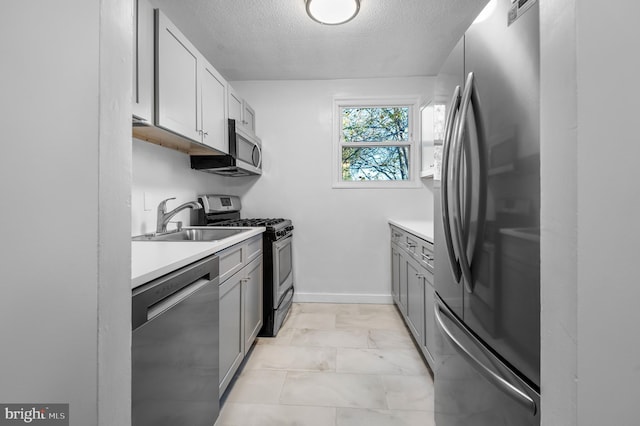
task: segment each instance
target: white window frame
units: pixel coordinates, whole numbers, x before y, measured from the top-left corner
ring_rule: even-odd
[[[333,143],[332,156],[332,187],[338,189],[346,188],[355,189],[412,188],[420,188],[421,184],[419,175],[420,161],[418,146],[421,133],[420,128],[420,97],[395,97],[391,98],[379,97],[355,98],[345,98],[335,97],[333,101],[333,114],[332,137]],[[342,107],[402,107],[409,107],[409,140],[405,142],[399,141],[391,143],[372,142],[368,143],[345,143],[342,139],[342,123],[340,111]],[[400,180],[385,181],[381,180],[375,181],[346,181],[342,179],[342,147],[355,145],[364,147],[371,146],[391,146],[404,145],[409,147],[409,179],[400,181]]]

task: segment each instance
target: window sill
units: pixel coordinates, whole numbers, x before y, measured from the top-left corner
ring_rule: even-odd
[[[351,182],[341,181],[339,182],[334,182],[332,186],[333,189],[415,189],[423,187],[420,181],[377,181]]]

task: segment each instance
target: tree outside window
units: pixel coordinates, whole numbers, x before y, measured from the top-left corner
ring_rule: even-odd
[[[409,151],[407,146],[395,146],[381,145],[393,141],[407,142],[409,138],[408,117],[409,107],[350,107],[341,109],[342,115],[342,139],[344,143],[342,150],[342,177],[344,181],[365,180],[409,180]],[[354,146],[363,142],[371,144],[371,146]]]
[[[357,104],[355,100],[344,104],[337,103],[337,117],[339,124],[339,140],[338,147],[341,164],[339,180],[344,183],[355,183],[349,187],[358,187],[358,182],[383,182],[391,186],[393,182],[410,182],[413,178],[413,169],[411,161],[413,138],[414,104],[385,103],[371,104]]]

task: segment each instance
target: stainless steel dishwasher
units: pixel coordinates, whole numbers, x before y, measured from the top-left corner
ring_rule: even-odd
[[[219,257],[210,256],[134,289],[132,296],[132,426],[213,425],[218,416],[219,410],[218,378],[219,374],[219,288]]]

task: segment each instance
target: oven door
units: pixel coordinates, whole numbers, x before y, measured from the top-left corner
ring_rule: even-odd
[[[293,285],[292,252],[292,235],[283,239],[272,242],[273,262],[273,308],[277,309],[286,293]]]

